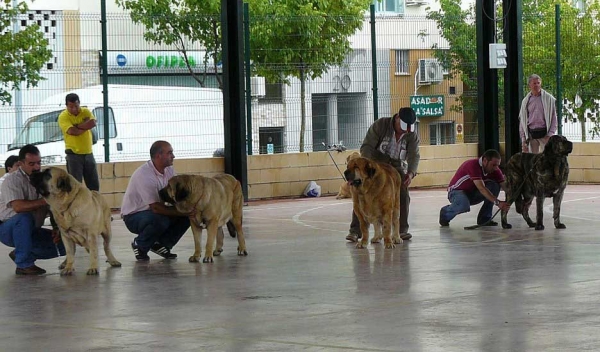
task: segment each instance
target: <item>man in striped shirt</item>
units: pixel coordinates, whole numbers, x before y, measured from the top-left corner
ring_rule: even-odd
[[[509,210],[510,204],[497,198],[501,188],[506,192],[505,178],[502,172],[499,168],[501,157],[498,151],[491,149],[485,152],[480,158],[465,161],[459,168],[450,182],[448,189],[448,198],[451,204],[442,207],[440,211],[439,222],[442,227],[448,227],[449,223],[456,215],[470,211],[470,206],[484,202],[479,212],[477,219],[477,225],[496,226],[499,224],[491,220],[493,207],[494,205],[503,210]]]

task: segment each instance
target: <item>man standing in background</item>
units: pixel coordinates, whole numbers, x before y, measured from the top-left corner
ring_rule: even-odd
[[[80,101],[78,95],[74,93],[70,93],[65,97],[66,105],[66,109],[58,116],[58,123],[64,135],[67,167],[68,172],[80,182],[84,181],[88,189],[92,190],[99,191],[99,178],[94,157],[92,153],[92,146],[93,142],[91,129],[96,126],[96,122],[95,118],[88,108],[80,108]]]

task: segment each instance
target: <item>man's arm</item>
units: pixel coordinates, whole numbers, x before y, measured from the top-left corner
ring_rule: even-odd
[[[165,204],[158,202],[149,205],[150,208],[152,212],[158,214],[173,217],[187,216],[189,214],[184,214],[179,212],[174,206],[166,206]]]
[[[13,209],[16,213],[21,213],[30,212],[39,209],[39,208],[47,206],[45,199],[41,198],[36,200],[26,200],[20,199],[11,201],[10,204]]]
[[[504,201],[500,201],[485,187],[485,184],[483,180],[477,179],[479,180],[473,180],[473,182],[481,194],[489,201],[493,203],[497,202],[498,200],[500,202],[496,205],[502,210],[508,211],[510,209],[510,205],[506,202]],[[504,190],[505,186],[503,186],[504,182],[499,185],[503,188]]]

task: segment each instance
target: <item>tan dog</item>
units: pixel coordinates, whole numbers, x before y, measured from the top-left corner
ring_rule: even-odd
[[[350,186],[347,182],[343,182],[336,197],[336,199],[340,199],[351,198],[352,196],[350,188]],[[352,160],[353,160],[360,157],[360,153],[356,152],[354,152],[347,156],[346,161],[348,163]]]
[[[108,264],[114,267],[120,267],[121,263],[114,257],[110,248],[111,232],[111,215],[109,206],[99,192],[89,190],[63,169],[51,167],[39,173],[33,173],[30,178],[30,182],[45,199],[50,206],[53,216],[61,232],[61,237],[66,249],[66,260],[61,266],[61,275],[71,275],[73,271],[75,244],[82,246],[90,253],[90,266],[86,275],[98,275],[98,261],[97,236],[102,235],[104,242],[104,249]]]
[[[190,215],[190,220],[194,238],[195,248],[194,254],[189,258],[189,262],[198,262],[201,256],[201,237],[202,229],[206,228],[208,233],[203,263],[213,263],[213,256],[221,254],[223,245],[223,234],[221,227],[227,224],[231,235],[238,237],[238,255],[243,256],[247,255],[245,240],[242,228],[242,216],[243,196],[240,183],[233,176],[226,174],[221,174],[211,178],[198,175],[178,175],[171,178],[167,186],[159,192],[161,199],[174,205],[179,212]],[[214,249],[215,238],[217,241],[216,249]]]
[[[379,243],[382,237],[386,248],[395,248],[395,245],[403,242],[399,235],[400,196],[401,177],[397,170],[390,165],[376,162],[362,157],[350,161],[344,174],[351,189],[353,201],[353,209],[359,220],[362,236],[362,240],[357,243],[356,248],[364,248],[368,245],[369,233],[369,225],[373,223],[375,235],[370,243]]]

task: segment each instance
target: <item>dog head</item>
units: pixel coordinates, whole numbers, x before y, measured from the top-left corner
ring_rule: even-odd
[[[358,152],[354,152],[350,154],[349,154],[346,159],[347,164],[348,163],[352,160],[356,159],[360,157],[360,153]]]
[[[549,154],[562,156],[566,156],[572,152],[573,146],[572,142],[568,141],[564,136],[556,135],[552,135],[549,139],[544,149],[544,154]]]
[[[30,175],[30,183],[35,187],[37,192],[44,197],[47,197],[51,195],[57,195],[61,193],[70,193],[73,189],[75,180],[65,170],[54,167],[50,167],[40,172],[35,172]]]
[[[185,202],[189,198],[190,192],[189,187],[187,186],[189,182],[185,182],[186,178],[182,175],[178,175],[171,178],[168,183],[164,188],[159,191],[159,196],[162,201],[175,205],[178,203]]]
[[[350,161],[347,166],[347,168],[344,173],[344,175],[349,185],[353,186],[358,187],[362,184],[364,180],[368,178],[371,178],[375,175],[376,169],[372,164],[374,162],[365,158],[360,157]]]

